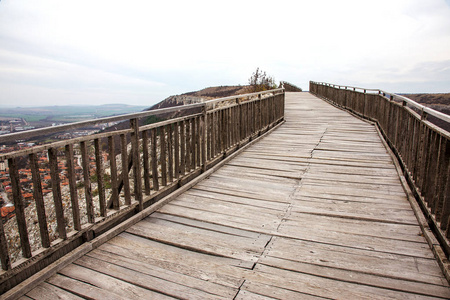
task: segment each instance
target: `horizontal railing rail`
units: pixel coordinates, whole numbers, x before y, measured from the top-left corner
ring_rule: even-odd
[[[434,116],[444,125],[450,125],[450,116],[424,106],[404,96],[386,92],[381,90],[367,89],[323,83],[319,83],[310,81],[310,92],[319,96],[362,117],[377,123],[378,127],[399,161],[409,185],[427,218],[430,225],[448,257],[450,249],[450,133],[444,129],[427,120],[429,116]]]
[[[284,120],[284,88],[262,92],[222,98],[194,104],[86,121],[0,136],[0,144],[41,136],[103,123],[129,121],[128,125],[119,129],[35,146],[0,154],[0,161],[6,161],[8,166],[7,182],[14,207],[14,217],[0,221],[0,255],[2,271],[0,271],[0,293],[4,292],[84,243],[89,241],[153,204],[215,165],[230,154]],[[143,126],[139,119],[180,111],[182,116]]]

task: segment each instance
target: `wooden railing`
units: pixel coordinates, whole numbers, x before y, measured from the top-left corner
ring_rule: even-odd
[[[136,214],[212,167],[234,151],[284,120],[284,89],[277,89],[263,92],[223,98],[194,104],[69,124],[0,136],[0,144],[94,125],[121,121],[130,122],[124,129],[54,142],[0,155],[0,159],[8,162],[15,216],[4,224],[0,221],[0,254],[2,270],[0,274],[0,293],[4,292],[69,252]],[[180,111],[183,116],[148,125],[140,125],[143,118]],[[24,200],[25,188],[22,183],[27,169],[32,181],[32,199]],[[13,226],[18,235],[17,241],[5,233],[4,226]],[[13,248],[17,242],[21,245],[14,257]],[[30,234],[33,230],[39,233],[31,239]],[[49,210],[54,214],[53,220],[49,214]]]
[[[426,119],[438,119],[441,123],[450,125],[450,116],[419,104],[405,97],[380,90],[366,89],[354,87],[334,85],[325,83],[310,82],[310,92],[323,98],[360,116],[376,122],[385,139],[399,160],[406,179],[428,220],[430,226],[436,235],[448,257],[450,250],[449,241],[450,233],[450,133]]]

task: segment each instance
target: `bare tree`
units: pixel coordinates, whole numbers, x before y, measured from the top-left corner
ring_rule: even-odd
[[[256,92],[268,90],[276,88],[276,86],[275,81],[273,77],[267,75],[265,71],[259,70],[259,66],[249,79],[250,91],[252,92]]]

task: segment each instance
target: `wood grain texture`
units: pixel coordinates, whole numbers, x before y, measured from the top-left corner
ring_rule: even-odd
[[[402,187],[395,168],[374,127],[306,93],[293,93],[286,96],[286,123],[230,161],[214,173],[155,212],[68,266],[34,290],[64,288],[65,292],[83,297],[101,298],[167,297],[199,299],[446,299],[450,297],[449,287],[422,233]],[[233,144],[237,136],[249,134],[251,129],[274,120],[277,109],[273,100],[262,103],[242,103],[238,105],[244,109],[238,118],[233,118],[227,110],[208,114],[208,119],[218,121],[207,126],[215,129],[207,139],[211,141],[207,149],[211,157]],[[200,164],[197,135],[204,124],[188,120],[180,123],[180,175]],[[232,128],[238,120],[243,126],[229,134],[224,133],[224,128]],[[178,139],[176,129],[168,138],[175,144]],[[152,147],[156,147],[156,132],[152,130]],[[275,112],[264,112],[264,107],[271,108]],[[367,102],[365,109],[371,109]]]

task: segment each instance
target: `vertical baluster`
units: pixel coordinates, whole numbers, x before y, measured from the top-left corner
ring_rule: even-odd
[[[67,238],[65,225],[64,212],[62,204],[62,200],[59,174],[57,156],[57,149],[53,148],[48,149],[49,159],[51,182],[54,204],[56,217],[58,234],[60,239],[65,239]]]
[[[103,218],[107,216],[106,209],[105,188],[104,183],[104,171],[102,155],[101,150],[100,140],[98,139],[94,139],[95,155],[96,166],[97,184],[99,198],[100,214]],[[110,150],[110,154],[111,156],[111,152]]]
[[[209,114],[207,119],[206,120],[206,133],[207,145],[206,149],[207,155],[206,157],[207,161],[210,161],[211,159],[212,144],[213,145],[211,138],[212,130],[212,120],[211,118],[212,114]]]
[[[149,158],[149,152],[148,154],[149,148],[149,144],[147,130],[146,130],[142,132],[143,153],[143,158],[144,180],[144,184],[145,194],[148,195],[150,194],[150,190],[151,188],[150,183],[150,179]]]
[[[73,222],[75,230],[80,231],[81,229],[80,213],[78,200],[78,196],[76,184],[75,171],[74,163],[73,144],[65,145],[66,164],[68,171],[68,175],[70,195],[71,200],[72,212]]]
[[[217,123],[216,112],[211,112],[210,115],[209,120],[210,118],[210,131],[211,147],[211,151],[209,157],[209,159],[211,159],[215,158],[216,154],[216,127]]]
[[[167,143],[168,163],[168,178],[169,182],[173,182],[173,177],[174,179],[173,172],[174,167],[173,154],[173,124],[170,124],[166,126],[167,130]]]
[[[5,234],[3,224],[3,222],[0,218],[0,258],[2,269],[2,270],[6,271],[11,269],[11,262],[8,250],[7,241]]]
[[[428,128],[425,124],[423,124],[424,130],[425,131],[424,136],[423,146],[422,157],[420,173],[420,181],[419,186],[422,196],[426,196],[424,192],[426,188],[427,180],[426,173],[427,175],[427,169],[429,161],[430,148],[431,140],[431,132],[432,130]],[[428,201],[428,198],[424,200]]]
[[[165,131],[165,126],[161,126],[159,129],[160,133],[160,152],[161,172],[161,180],[162,186],[166,186],[167,184],[167,165],[166,161],[167,155]]]
[[[438,195],[435,192],[435,187],[436,183],[435,179],[435,175],[438,171],[439,167],[439,149],[440,135],[433,130],[430,142],[430,153],[428,159],[429,160],[427,170],[427,174],[426,176],[427,180],[426,191],[425,189],[426,194],[425,194],[428,199],[428,202],[430,206],[431,214],[435,214],[436,205]]]
[[[116,162],[115,149],[115,145],[114,136],[109,136],[108,139],[109,156],[110,160],[111,183],[111,189],[112,207],[114,210],[118,210],[120,206],[119,200],[118,189],[117,169]]]
[[[151,159],[152,171],[153,187],[154,191],[158,191],[159,190],[158,171],[157,150],[157,135],[156,128],[155,128],[151,130]]]
[[[191,140],[190,125],[191,119],[189,119],[185,121],[185,139],[186,143],[185,148],[185,169],[186,173],[190,173],[191,163],[190,157],[191,153]]]
[[[140,148],[139,137],[139,123],[138,119],[130,119],[130,126],[133,130],[131,135],[132,151],[133,155],[134,187],[135,198],[139,204],[139,211],[143,211],[143,204],[142,185],[140,157],[140,153],[139,148]]]
[[[41,179],[39,171],[38,159],[36,153],[30,153],[29,156],[31,170],[32,174],[33,188],[33,194],[36,205],[36,209],[37,213],[41,239],[41,243],[42,247],[46,248],[50,247],[50,240],[48,230],[48,226],[46,216],[42,190]]]
[[[436,219],[438,222],[442,222],[443,206],[445,195],[443,192],[445,189],[445,184],[447,180],[447,172],[446,172],[449,167],[450,161],[450,150],[449,143],[446,137],[439,135],[438,157],[437,160],[438,161],[436,171],[434,175],[435,185],[433,192],[436,198],[436,203],[434,209]]]
[[[177,121],[174,125],[174,176],[176,180],[179,178],[180,174],[180,152],[179,131],[180,123],[178,122]]]
[[[15,158],[9,158],[8,161],[12,191],[15,208],[16,219],[18,227],[23,257],[27,258],[31,257],[31,250],[29,241],[24,208],[25,210],[25,205],[23,200],[20,186],[20,182],[18,170],[17,162]]]
[[[202,172],[206,172],[207,152],[206,146],[207,138],[207,117],[206,108],[207,107],[203,106],[202,111],[202,115],[200,118],[200,127],[201,147],[201,160]]]
[[[196,145],[197,139],[196,134],[197,136],[197,129],[196,118],[195,116],[192,120],[191,118],[191,144],[190,148],[191,158],[191,170],[195,170],[196,166],[197,157],[196,156]]]
[[[87,150],[87,146],[85,141],[81,141],[80,144],[81,153],[82,159],[83,177],[84,181],[85,197],[86,205],[86,210],[89,224],[90,223],[94,223],[94,207],[92,201],[92,196],[90,176],[89,167],[89,158]]]
[[[446,173],[446,179],[443,183],[442,192],[443,197],[442,200],[442,206],[441,225],[441,229],[444,230],[446,229],[446,235],[448,239],[450,236],[450,232],[448,229],[450,226],[450,163],[448,163],[447,166],[446,170],[444,170],[444,173]],[[447,146],[447,151],[449,151],[450,146]],[[450,153],[448,152],[447,153],[448,156]],[[448,159],[449,155],[448,157],[447,155],[447,161]]]
[[[186,122],[184,119],[180,124],[180,171],[180,175],[183,176],[185,175],[186,163],[186,129]]]
[[[202,135],[200,126],[201,122],[201,116],[197,116],[195,120],[196,124],[196,143],[195,141],[196,147],[196,167],[200,167],[201,165],[201,154],[202,145],[201,143]]]
[[[127,139],[125,134],[121,134],[121,144],[122,170],[122,177],[124,190],[125,202],[126,206],[131,204],[131,199],[130,186],[129,179],[128,166]]]

